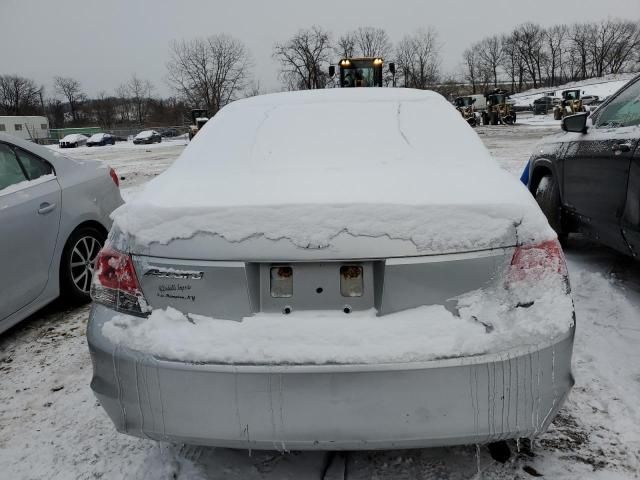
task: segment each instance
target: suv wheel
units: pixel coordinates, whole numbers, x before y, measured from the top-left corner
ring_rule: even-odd
[[[562,231],[561,212],[561,203],[559,189],[556,180],[552,175],[548,174],[541,179],[536,189],[535,196],[536,201],[547,219],[550,225],[557,234],[560,241],[563,245],[566,244],[567,234]]]

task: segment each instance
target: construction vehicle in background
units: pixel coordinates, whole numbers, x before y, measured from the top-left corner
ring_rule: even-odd
[[[379,57],[364,57],[360,58],[344,58],[339,61],[339,86],[343,88],[360,87],[382,87],[384,78],[383,72],[384,66],[384,60]],[[393,86],[395,86],[395,63],[388,63],[388,69],[393,77]],[[336,74],[336,70],[334,65],[330,65],[329,70],[329,77],[334,78]]]
[[[469,96],[463,96],[454,98],[454,104],[456,108],[460,113],[465,121],[471,126],[474,127],[478,125],[479,121],[479,114],[476,112],[475,107],[476,98]]]
[[[485,94],[487,104],[486,109],[482,114],[483,125],[492,125],[505,124],[510,125],[516,123],[516,114],[511,103],[509,103],[509,95],[507,91],[500,89],[495,89]]]
[[[191,140],[206,123],[209,120],[208,115],[208,111],[205,109],[194,109],[191,111],[192,123],[189,129],[189,140]]]
[[[586,111],[582,99],[580,89],[562,90],[562,102],[554,108],[554,120],[560,120],[566,116]]]

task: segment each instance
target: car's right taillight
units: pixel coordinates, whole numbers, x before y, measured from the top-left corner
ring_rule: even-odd
[[[125,253],[120,252],[106,245],[99,253],[96,259],[95,268],[91,290],[91,297],[94,302],[101,304],[120,312],[140,316],[146,316],[149,310],[136,275],[131,256]]]
[[[119,179],[114,169],[110,167],[109,170],[110,175],[113,181],[116,185],[118,188],[119,186]]]

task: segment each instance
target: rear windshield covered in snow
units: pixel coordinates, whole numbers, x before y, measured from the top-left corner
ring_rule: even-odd
[[[418,163],[471,164],[493,162],[478,137],[448,102],[436,93],[398,89],[338,90],[329,91],[276,94],[233,103],[211,119],[177,163],[192,163],[197,162],[218,169],[223,165],[233,170],[240,168],[299,169],[326,170],[331,168],[368,169],[374,164],[404,168]]]

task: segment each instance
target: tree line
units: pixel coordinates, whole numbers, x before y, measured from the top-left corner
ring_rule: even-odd
[[[497,86],[499,82],[510,84],[511,91],[517,92],[527,88],[552,87],[563,83],[627,71],[637,71],[640,67],[640,21],[606,19],[600,22],[567,24],[560,24],[545,28],[530,22],[518,26],[506,34],[489,36],[471,45],[463,54],[464,79],[472,86],[473,93],[485,90],[489,85]]]
[[[360,27],[336,37],[329,31],[317,25],[300,30],[287,39],[274,45],[272,56],[277,65],[283,90],[315,89],[335,86],[328,74],[328,66],[345,57],[381,57],[396,64],[396,79],[386,72],[384,79],[386,85],[435,90],[447,95],[465,88],[475,93],[500,85],[509,85],[512,92],[530,88],[553,86],[570,81],[640,69],[640,21],[608,19],[600,22],[555,25],[545,28],[532,22],[519,25],[509,33],[492,35],[472,44],[463,54],[458,71],[447,73],[442,71],[441,60],[442,44],[434,27],[419,29],[402,37],[395,44],[384,29],[375,27]],[[191,108],[206,108],[211,116],[232,100],[261,93],[260,85],[252,76],[252,55],[242,41],[227,34],[218,34],[203,38],[171,41],[165,81],[174,95],[168,98],[156,97],[153,83],[134,74],[111,93],[101,92],[92,99],[87,96],[78,80],[60,76],[53,78],[53,95],[47,95],[43,86],[38,86],[33,80],[17,75],[0,75],[0,115],[48,115],[52,127],[79,126],[94,122],[107,129],[117,125],[184,124]]]

